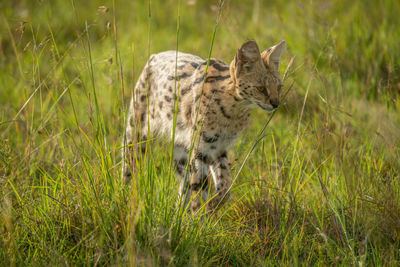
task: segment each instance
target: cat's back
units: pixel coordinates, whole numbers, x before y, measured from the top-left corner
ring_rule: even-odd
[[[177,69],[179,73],[187,69],[189,71],[197,68],[203,64],[205,60],[198,56],[187,53],[176,51],[170,50],[172,51],[166,51],[155,54],[152,55],[149,60],[148,63],[152,70],[162,72],[169,73],[173,72],[174,74],[176,69]]]

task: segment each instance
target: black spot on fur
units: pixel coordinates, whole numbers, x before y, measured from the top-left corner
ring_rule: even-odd
[[[146,99],[146,95],[142,95],[140,98],[141,102],[144,102]]]
[[[211,91],[212,94],[214,94],[218,92],[219,90],[217,88],[213,88]]]
[[[165,97],[164,95],[164,97],[167,102],[171,102],[171,98],[170,97],[166,95]]]
[[[182,96],[185,95],[192,89],[190,85],[189,87],[182,89],[180,93]]]
[[[190,189],[194,191],[204,190],[208,188],[208,180],[207,176],[203,176],[205,177],[202,177],[199,183],[194,183],[190,184]]]
[[[191,161],[191,162],[190,166],[193,171],[196,172],[198,171],[198,169],[195,163],[195,161]]]
[[[224,66],[217,63],[214,63],[212,66],[219,71],[225,71],[229,70],[229,67],[228,66]]]
[[[191,112],[192,112],[191,108],[188,108],[185,114],[187,120],[189,120],[191,117]]]
[[[131,127],[134,127],[135,125],[134,121],[134,117],[132,115],[129,119],[129,123]]]
[[[200,184],[202,183],[193,183],[191,184],[190,185],[190,189],[194,191],[198,191],[200,190],[202,185]]]
[[[189,153],[189,149],[188,149],[184,146],[180,144],[176,144],[175,146],[176,148],[180,148],[184,150],[185,153]]]
[[[215,64],[225,64],[225,63],[219,60],[216,61],[215,59],[210,59],[209,62],[209,66],[213,66]],[[207,60],[206,60],[201,64],[203,65],[207,65]]]
[[[143,112],[140,117],[140,121],[143,123],[145,120],[145,113]]]
[[[185,127],[184,123],[180,121],[177,121],[176,126],[180,129],[184,129]]]
[[[219,134],[215,134],[214,136],[207,136],[205,132],[202,132],[201,134],[204,142],[209,143],[213,143],[217,141],[219,137]]]
[[[181,166],[177,164],[176,165],[176,171],[177,171],[179,175],[183,175],[183,170],[185,169]]]
[[[206,61],[202,62],[201,66],[202,65],[207,65],[208,60],[204,60]],[[211,58],[210,61],[209,65],[211,65],[213,61]]]
[[[218,81],[222,81],[227,79],[231,77],[230,76],[229,74],[225,76],[208,76],[205,81],[207,83],[213,83]]]
[[[205,163],[209,163],[210,162],[210,158],[206,155],[200,152],[199,151],[196,155],[196,159],[198,159]]]
[[[191,75],[187,73],[183,73],[181,74],[177,76],[176,75],[176,79],[174,76],[168,76],[167,79],[170,80],[175,80],[173,79],[179,80],[184,79],[190,76]]]
[[[196,79],[193,83],[193,85],[198,84],[202,82],[203,82],[204,78],[204,74],[203,76]]]

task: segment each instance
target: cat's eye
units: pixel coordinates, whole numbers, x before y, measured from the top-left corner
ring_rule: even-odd
[[[256,88],[262,93],[267,96],[269,96],[269,92],[270,93],[268,89],[266,87],[262,86]]]

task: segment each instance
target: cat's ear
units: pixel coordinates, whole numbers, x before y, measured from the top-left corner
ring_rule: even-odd
[[[258,46],[256,42],[252,40],[245,42],[238,51],[235,57],[235,68],[236,76],[239,75],[242,71],[246,72],[250,71],[254,63],[258,61],[261,57],[260,52]]]
[[[282,52],[285,48],[286,44],[285,40],[282,40],[281,42],[276,45],[271,47],[267,49],[261,53],[261,56],[264,62],[264,64],[268,66],[276,71],[278,71],[279,67],[280,57]]]

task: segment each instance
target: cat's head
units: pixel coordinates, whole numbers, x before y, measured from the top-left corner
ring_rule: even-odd
[[[279,66],[280,56],[285,47],[285,41],[282,41],[278,44],[269,48],[262,52],[261,53],[256,42],[251,40],[244,43],[238,51],[230,66],[230,72],[234,82],[237,94],[242,98],[251,102],[266,111],[271,112],[279,106],[282,83],[279,77]]]

